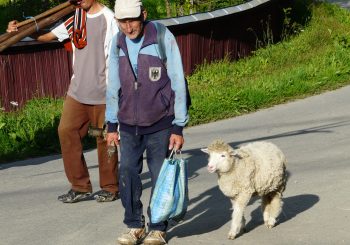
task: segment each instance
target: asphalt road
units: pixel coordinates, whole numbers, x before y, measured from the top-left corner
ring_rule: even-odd
[[[225,244],[267,244],[271,245],[290,244],[350,244],[350,162],[350,85],[341,89],[231,119],[185,129],[186,144],[183,153],[189,161],[189,172],[190,206],[184,222],[175,226],[171,226],[168,233],[169,244],[185,245],[190,244],[218,245]],[[89,244],[100,245],[116,244],[116,237],[126,229],[122,222],[123,210],[120,200],[110,203],[98,203],[93,200],[72,204],[63,204],[55,198],[69,189],[63,170],[62,158],[58,155],[53,156],[0,165],[0,244],[13,245],[85,245]],[[247,232],[233,241],[226,239],[231,217],[231,205],[229,200],[223,196],[217,186],[217,176],[206,172],[207,157],[199,149],[206,146],[217,137],[222,139],[234,146],[257,140],[268,140],[278,145],[286,154],[288,161],[287,167],[289,178],[284,196],[284,207],[277,226],[270,230],[264,227],[258,199],[252,199],[245,213]],[[95,191],[99,190],[96,151],[85,152]],[[143,200],[146,205],[150,194],[149,173],[146,168],[142,176],[144,187]]]
[[[325,0],[328,2],[332,3],[337,4],[342,7],[345,8],[349,9],[350,7],[350,1],[342,0]]]

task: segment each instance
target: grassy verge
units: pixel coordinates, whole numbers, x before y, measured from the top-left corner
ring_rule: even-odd
[[[318,4],[312,10],[312,18],[300,33],[278,44],[269,46],[255,52],[251,57],[235,62],[230,62],[226,60],[200,66],[194,74],[188,78],[192,99],[192,106],[190,110],[190,126],[236,116],[263,108],[337,88],[350,83],[350,17],[349,12],[329,4]],[[0,112],[0,162],[59,152],[59,144],[57,134],[57,128],[63,100],[46,99],[31,100],[22,111],[11,113]],[[85,146],[91,148],[91,139]]]
[[[42,98],[40,99],[34,99],[28,102],[20,111],[8,113],[0,112],[0,163],[3,162],[51,154],[60,153],[60,148],[57,131],[63,103],[63,99]],[[85,149],[96,146],[93,138],[87,137],[84,141]]]
[[[199,67],[194,75],[189,78],[189,84],[192,95],[193,106],[190,111],[191,118],[190,125],[195,125],[225,118],[232,117],[295,99],[337,88],[350,83],[350,19],[348,11],[329,4],[319,4],[312,9],[312,18],[300,33],[287,41],[258,50],[252,57],[236,62],[221,61]]]
[[[57,138],[57,129],[62,105],[62,101],[46,98],[41,99],[36,99],[29,101],[21,111],[8,113],[0,112],[0,161],[19,159],[30,156],[36,156],[45,154],[58,152],[59,146]]]

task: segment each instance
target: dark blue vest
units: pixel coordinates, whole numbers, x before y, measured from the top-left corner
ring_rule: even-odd
[[[174,115],[174,100],[175,94],[171,88],[171,81],[167,74],[166,68],[160,58],[146,54],[138,54],[137,79],[134,73],[129,60],[127,47],[124,33],[118,38],[118,46],[126,55],[119,57],[119,73],[121,85],[118,118],[119,122],[132,126],[138,126],[147,127],[152,125],[167,117]],[[140,50],[147,46],[152,45],[157,43],[157,30],[152,22],[146,22],[144,28],[144,39]]]

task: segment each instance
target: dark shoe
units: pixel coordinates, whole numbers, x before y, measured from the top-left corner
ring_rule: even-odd
[[[105,190],[101,190],[96,193],[95,193],[94,197],[97,202],[110,202],[115,200],[119,198],[119,194],[118,192],[116,193],[112,193]]]
[[[63,202],[64,203],[75,203],[81,201],[86,200],[90,197],[91,193],[89,192],[83,192],[75,191],[71,189],[67,194],[65,194],[58,196],[58,200]]]
[[[152,230],[147,236],[144,240],[143,243],[145,245],[162,245],[167,244],[165,239],[166,237],[166,232],[164,232],[156,230]]]
[[[142,243],[142,241],[146,235],[146,231],[145,228],[131,228],[128,232],[123,234],[119,237],[117,238],[117,242],[122,245],[134,245]]]

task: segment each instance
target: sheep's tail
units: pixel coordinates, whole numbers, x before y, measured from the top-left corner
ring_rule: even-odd
[[[289,177],[289,174],[287,170],[286,172],[286,165],[287,161],[285,159],[283,166],[283,176],[282,183],[278,191],[281,195],[282,197],[282,193],[285,191],[287,182]]]

